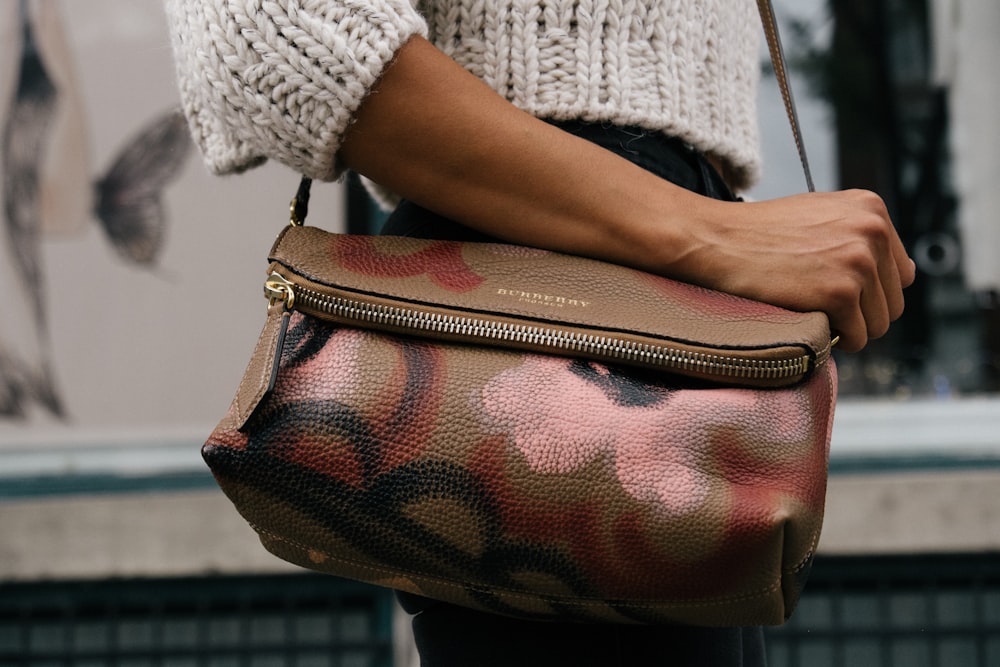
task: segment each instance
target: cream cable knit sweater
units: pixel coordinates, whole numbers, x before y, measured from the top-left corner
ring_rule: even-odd
[[[166,0],[183,106],[208,166],[218,174],[242,170],[272,158],[316,179],[333,180],[342,171],[335,154],[357,108],[398,49],[413,35],[424,36],[518,107],[542,118],[602,121],[663,131],[725,161],[737,188],[750,185],[758,176],[759,160],[755,96],[758,73],[758,20],[751,0],[424,0],[418,9],[407,0]]]

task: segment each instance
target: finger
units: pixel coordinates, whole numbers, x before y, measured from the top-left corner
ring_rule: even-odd
[[[879,277],[886,302],[889,321],[894,321],[902,315],[905,304],[903,292],[903,282],[900,274],[899,267],[895,261],[890,260],[879,263]]]
[[[886,239],[875,248],[880,285],[887,307],[889,322],[896,320],[901,316],[904,306],[903,288],[914,282],[915,265],[908,255],[894,227],[888,217],[884,217],[884,221],[887,234]]]
[[[875,214],[884,226],[885,231],[888,242],[888,251],[895,265],[902,288],[911,285],[915,277],[915,264],[908,254],[891,219],[888,209],[883,199],[873,192],[863,191],[853,191],[860,199],[861,205],[868,211]]]
[[[834,337],[839,337],[838,348],[846,352],[856,352],[861,350],[868,342],[867,326],[861,308],[856,305],[854,307],[838,313],[832,313],[830,317],[831,329]]]
[[[881,283],[874,283],[862,291],[860,298],[860,305],[863,316],[867,338],[874,339],[883,336],[888,330],[891,321],[888,303]]]
[[[901,286],[904,288],[911,286],[916,280],[916,263],[911,259],[907,255],[901,265],[897,262],[899,269]]]
[[[894,267],[899,278],[899,283],[902,288],[910,286],[915,281],[916,267],[915,262],[910,258],[905,248],[894,229],[893,230],[893,237],[890,242],[890,247]]]
[[[853,246],[854,254],[851,258],[850,267],[853,279],[848,282],[849,288],[840,293],[845,300],[841,303],[846,307],[853,307],[852,317],[860,316],[862,329],[852,337],[862,347],[867,343],[868,339],[877,338],[885,334],[891,322],[889,301],[887,291],[899,292],[898,283],[893,284],[895,273],[895,263],[890,257],[886,237],[882,234],[874,234],[867,244],[857,244]],[[855,320],[854,326],[859,326]]]
[[[876,206],[876,212],[882,219],[888,227],[889,244],[888,249],[895,267],[901,287],[905,288],[912,284],[915,278],[916,268],[915,262],[910,258],[888,213],[883,200],[879,199],[879,206]]]
[[[866,283],[861,295],[861,307],[865,317],[869,338],[878,338],[885,334],[891,322],[901,316],[904,307],[903,286],[905,272],[907,281],[912,282],[912,278],[909,274],[912,263],[892,222],[883,200],[869,200],[878,221],[877,227],[878,233],[872,238],[874,242],[871,247],[877,273],[877,283]]]

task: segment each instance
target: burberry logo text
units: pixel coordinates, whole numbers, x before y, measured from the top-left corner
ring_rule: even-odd
[[[513,289],[497,288],[497,295],[517,299],[518,302],[547,306],[558,307],[574,307],[585,308],[591,305],[592,302],[568,297],[544,294]]]

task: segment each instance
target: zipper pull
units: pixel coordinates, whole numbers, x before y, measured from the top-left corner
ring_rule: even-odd
[[[236,419],[236,428],[242,430],[247,422],[273,389],[276,383],[286,335],[292,311],[273,309],[269,314],[234,400],[234,415]]]
[[[234,403],[234,410],[238,429],[243,429],[254,413],[273,389],[276,383],[286,335],[295,300],[293,284],[278,274],[273,272],[265,283],[264,292],[269,302],[267,320],[238,390]]]
[[[264,294],[269,302],[269,309],[274,306],[278,301],[282,302],[286,311],[294,308],[295,301],[294,284],[276,272],[272,272],[269,276],[264,285]]]
[[[266,387],[261,398],[266,397],[273,389],[276,383],[284,346],[285,339],[295,301],[294,284],[276,272],[272,272],[265,283],[264,291],[269,303],[268,310],[270,318],[278,303],[281,303],[280,320],[271,345],[269,364],[270,370],[267,376]]]

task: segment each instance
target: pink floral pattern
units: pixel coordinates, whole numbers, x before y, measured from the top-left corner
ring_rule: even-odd
[[[522,365],[496,376],[483,390],[483,406],[494,429],[508,436],[536,473],[568,474],[602,457],[608,461],[625,491],[639,502],[654,502],[671,514],[682,515],[698,508],[720,478],[745,474],[747,470],[786,463],[775,459],[785,441],[800,442],[810,439],[803,416],[810,407],[787,399],[795,394],[737,389],[674,391],[660,387],[658,400],[633,405],[572,368],[581,362],[542,356],[527,356]],[[764,419],[777,426],[774,430],[736,428],[755,419]],[[613,372],[598,364],[587,364],[600,380]],[[745,433],[770,433],[774,439],[750,442]],[[713,420],[705,421],[706,401],[712,405]],[[575,409],[567,410],[566,396],[572,396]],[[737,457],[741,460],[733,467],[725,463]],[[655,386],[644,385],[645,392],[658,391]],[[728,451],[719,451],[722,442]]]
[[[341,266],[362,275],[380,277],[411,277],[426,274],[438,286],[456,292],[464,292],[474,289],[482,284],[484,279],[470,269],[463,259],[461,253],[462,244],[457,242],[437,241],[414,253],[403,255],[385,254],[379,251],[377,237],[345,235],[331,237],[332,251]]]

